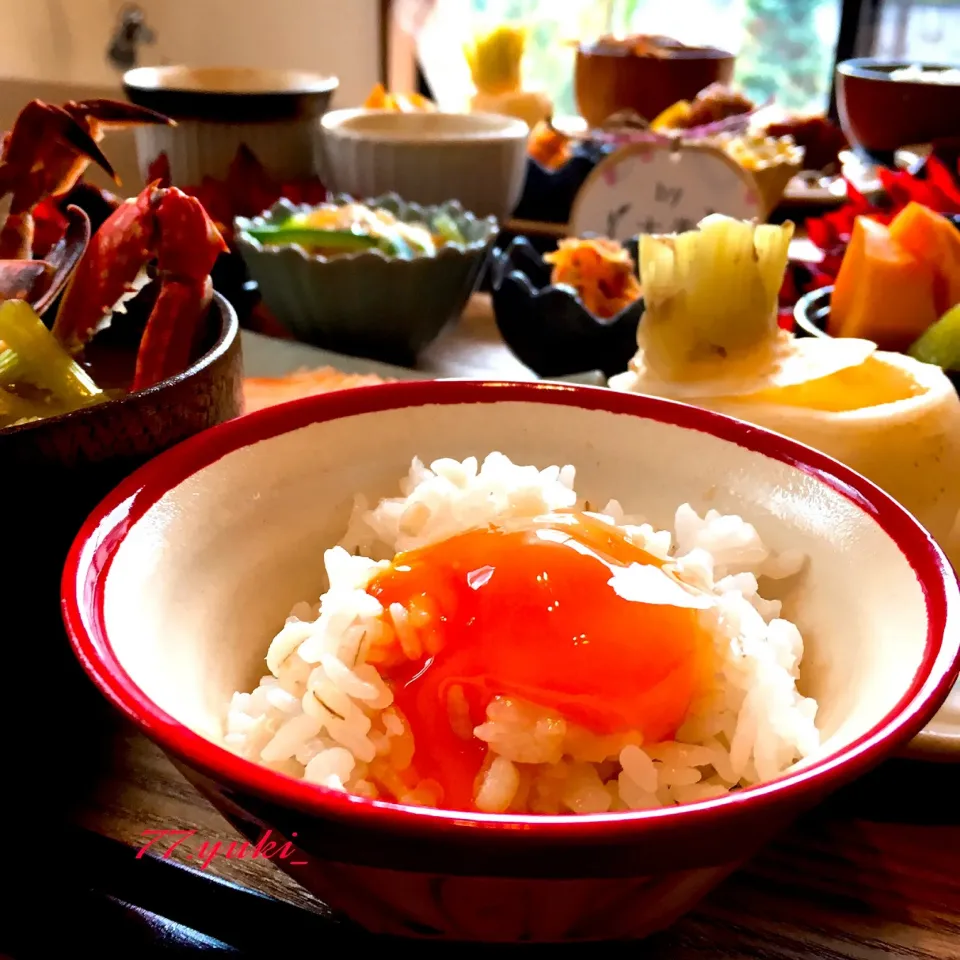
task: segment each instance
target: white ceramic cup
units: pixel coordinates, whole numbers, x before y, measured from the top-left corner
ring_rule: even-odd
[[[376,197],[394,191],[405,200],[432,206],[457,198],[464,208],[479,216],[496,216],[501,222],[509,217],[521,198],[526,171],[528,127],[522,120],[494,114],[408,113],[361,109],[333,111],[322,118],[328,186],[358,198]]]

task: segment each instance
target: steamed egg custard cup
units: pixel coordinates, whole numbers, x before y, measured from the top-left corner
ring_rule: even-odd
[[[277,863],[308,890],[373,932],[457,940],[546,942],[639,938],[670,924],[798,815],[897,750],[924,727],[955,681],[960,640],[960,590],[942,551],[905,510],[871,483],[825,455],[781,436],[690,405],[603,389],[546,383],[435,381],[365,387],[279,405],[217,427],[155,459],[115,490],[91,515],[74,543],[61,583],[64,618],[74,651],[94,684],[125,717],[166,751],[191,782],[247,837],[291,840],[301,856]],[[222,746],[224,711],[234,691],[248,689],[262,673],[266,646],[296,601],[322,592],[323,552],[341,539],[358,492],[372,501],[392,494],[414,459],[483,457],[495,450],[524,465],[574,464],[578,494],[594,503],[611,498],[665,530],[680,503],[746,518],[772,552],[800,551],[807,564],[783,595],[783,612],[803,633],[800,692],[817,700],[818,748],[775,779],[713,799],[673,807],[579,816],[547,816],[453,811],[368,799],[297,779],[241,757]]]
[[[872,342],[856,339],[797,338],[777,326],[776,305],[793,224],[755,226],[723,217],[707,217],[697,230],[674,236],[643,236],[638,250],[647,311],[637,333],[638,350],[627,371],[608,382],[615,389],[681,400],[773,430],[827,453],[873,481],[901,503],[933,534],[955,566],[960,567],[960,542],[954,530],[960,508],[960,398],[941,368],[878,349]]]

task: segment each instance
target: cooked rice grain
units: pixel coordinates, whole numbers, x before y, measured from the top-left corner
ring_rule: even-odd
[[[759,578],[781,579],[798,573],[805,559],[796,551],[773,556],[749,522],[711,510],[701,517],[688,503],[677,508],[673,535],[625,513],[614,500],[598,511],[576,497],[573,466],[545,468],[515,464],[498,452],[482,461],[442,459],[427,466],[415,459],[397,497],[383,500],[372,509],[359,495],[343,541],[323,555],[329,587],[318,605],[298,602],[266,653],[267,673],[253,692],[236,692],[227,710],[225,744],[239,755],[289,775],[357,795],[428,806],[442,805],[442,791],[436,782],[415,778],[415,739],[378,670],[364,659],[394,634],[408,658],[424,653],[418,627],[430,619],[429,612],[393,604],[387,612],[364,588],[395,555],[507,517],[529,517],[576,507],[619,526],[650,553],[668,560],[676,577],[710,595],[710,608],[701,612],[714,637],[718,665],[714,685],[693,705],[674,743],[644,744],[639,733],[600,737],[536,705],[500,696],[489,704],[485,721],[472,729],[462,690],[452,689],[447,706],[453,731],[485,741],[489,753],[476,783],[475,806],[488,813],[586,814],[629,809],[642,810],[709,799],[776,777],[819,747],[815,702],[796,691],[804,644],[796,625],[780,617],[781,603],[759,595]]]

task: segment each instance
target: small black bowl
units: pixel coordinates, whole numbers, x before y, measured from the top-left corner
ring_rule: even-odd
[[[576,196],[591,171],[614,147],[588,140],[575,145],[568,160],[556,169],[548,169],[530,156],[527,160],[527,170],[521,198],[510,219],[523,223],[525,230],[529,223],[564,225],[568,222]],[[532,246],[540,253],[556,248],[556,237],[552,233],[530,234],[529,238]],[[505,226],[497,237],[497,247],[504,250],[515,237],[524,235]],[[489,260],[484,268],[478,289],[485,293],[492,293],[492,278]]]
[[[589,312],[572,288],[550,284],[551,267],[525,237],[516,237],[503,249],[495,249],[491,255],[490,270],[493,308],[497,325],[506,343],[521,361],[543,378],[556,378],[595,369],[601,370],[607,377],[625,371],[637,348],[637,330],[644,308],[642,297],[610,319],[598,318]],[[636,239],[625,243],[636,263]]]
[[[829,337],[825,329],[829,315],[833,286],[828,286],[808,292],[798,300],[794,308],[795,332],[797,336]]]
[[[591,141],[582,141],[575,146],[569,159],[557,169],[548,169],[532,158],[528,158],[526,178],[521,198],[512,215],[515,219],[558,224],[564,224],[568,222],[575,197],[590,173],[605,156],[613,150],[612,146]]]
[[[522,229],[529,229],[528,224],[564,225],[569,221],[574,201],[580,189],[595,166],[614,149],[612,145],[586,140],[575,144],[567,161],[556,169],[548,169],[531,157],[527,157],[527,169],[521,198],[510,219],[522,223]],[[556,248],[556,238],[553,233],[534,233],[530,230],[529,237],[531,244],[541,253]],[[496,246],[504,250],[515,237],[524,235],[506,226],[499,233]],[[489,260],[484,268],[478,289],[486,294],[492,292],[492,280]]]

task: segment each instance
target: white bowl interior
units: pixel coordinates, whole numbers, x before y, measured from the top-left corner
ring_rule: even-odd
[[[165,90],[204,93],[260,94],[271,93],[303,94],[331,90],[337,86],[337,79],[329,76],[303,71],[246,67],[192,67],[184,65],[134,68],[123,75],[126,86],[147,90]]]
[[[598,502],[613,497],[660,527],[671,527],[676,506],[688,500],[700,512],[710,507],[745,516],[774,550],[798,548],[809,554],[810,564],[785,595],[785,615],[797,622],[806,640],[800,688],[820,702],[821,752],[807,764],[852,742],[874,727],[906,693],[923,657],[927,624],[922,588],[899,547],[867,514],[843,496],[801,470],[701,432],[636,417],[558,405],[514,402],[436,405],[364,414],[316,424],[245,447],[218,460],[170,491],[130,528],[109,571],[104,598],[105,627],[115,652],[132,679],[166,712],[204,737],[217,739],[226,705],[235,689],[250,689],[265,672],[266,648],[297,600],[316,600],[324,589],[323,551],[342,537],[354,494],[395,496],[412,458],[484,456],[495,449],[522,463],[575,465],[578,493]]]
[[[530,130],[523,121],[502,115],[481,113],[404,113],[388,111],[356,109],[330,112],[323,117],[322,124],[325,130],[339,137],[388,141],[457,142],[484,140],[525,140]]]

